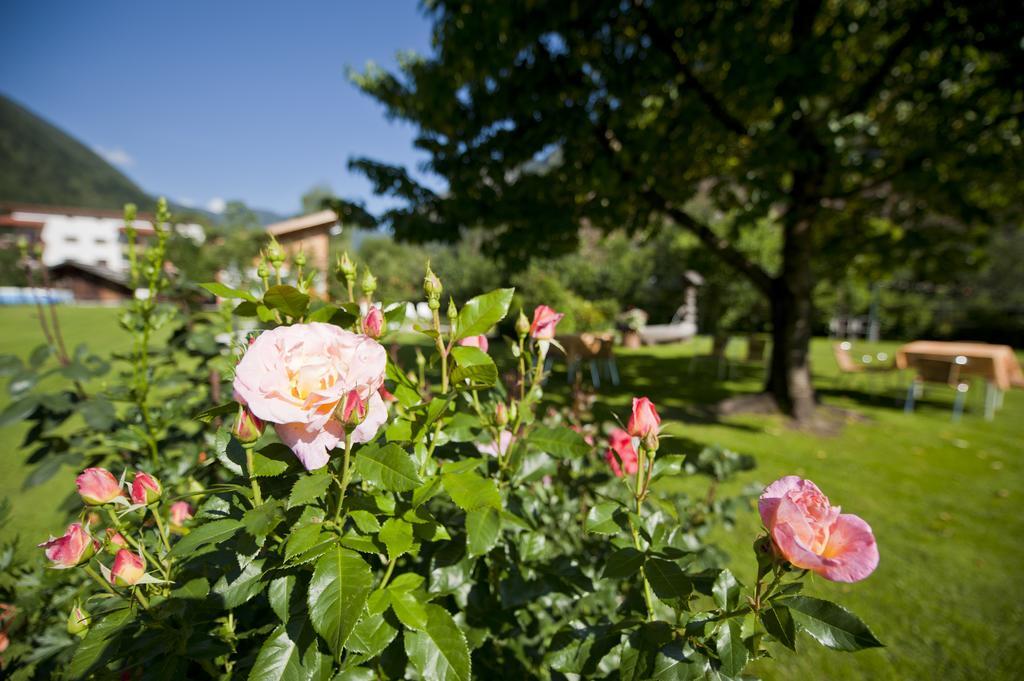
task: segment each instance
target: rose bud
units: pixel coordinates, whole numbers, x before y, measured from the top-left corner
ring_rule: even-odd
[[[652,402],[647,397],[633,398],[632,413],[628,425],[628,431],[631,436],[644,439],[644,444],[650,449],[656,449],[658,429],[660,425],[660,418]],[[650,446],[653,441],[654,447]]]
[[[489,343],[486,336],[482,335],[477,335],[475,336],[471,336],[461,339],[458,343],[460,346],[475,347],[486,353],[489,347]]]
[[[620,429],[615,429],[610,433],[609,440],[610,446],[605,455],[606,460],[613,473],[616,477],[622,477],[624,473],[628,475],[636,474],[638,467],[638,456],[633,446],[631,438],[627,432]]]
[[[99,543],[92,539],[80,523],[73,523],[67,527],[65,535],[55,538],[53,537],[37,546],[44,548],[46,557],[53,563],[52,568],[65,569],[74,567],[88,561],[99,547]]]
[[[126,549],[121,549],[116,555],[110,573],[110,582],[118,586],[130,586],[134,585],[142,578],[145,573],[145,563],[140,556]]]
[[[503,402],[498,402],[495,408],[495,423],[500,429],[509,423],[509,415],[507,407]]]
[[[429,261],[426,268],[426,272],[423,285],[424,291],[430,301],[438,301],[443,290],[443,286],[440,280],[430,267]]]
[[[243,444],[251,444],[256,442],[262,436],[265,426],[262,420],[258,418],[244,405],[240,405],[239,409],[233,429],[233,433],[237,440]]]
[[[152,476],[146,473],[140,471],[135,474],[131,488],[131,499],[134,504],[145,505],[151,504],[159,500],[162,494],[162,488],[160,483]]]
[[[367,313],[363,321],[363,330],[365,335],[375,339],[379,338],[382,334],[384,323],[384,318],[381,309],[377,307],[371,307]]]
[[[80,495],[85,503],[89,505],[102,505],[108,503],[122,495],[122,490],[116,478],[107,470],[100,468],[88,468],[76,478],[76,484]]]
[[[525,315],[521,308],[515,324],[515,329],[519,337],[524,337],[529,333],[531,325],[529,320]]]
[[[532,323],[529,331],[531,336],[537,340],[550,340],[554,338],[557,325],[564,315],[545,305],[540,305],[535,309]]]
[[[101,519],[99,514],[94,511],[90,511],[86,516],[85,521],[87,526],[91,527],[98,524]]]
[[[172,526],[181,527],[185,522],[193,517],[193,509],[186,501],[177,501],[171,505],[170,512],[170,521]]]
[[[389,403],[396,402],[397,398],[389,391],[383,385],[378,391],[381,398],[385,403]]]
[[[9,647],[10,641],[6,633],[1,631],[0,632],[0,653],[3,653]]]
[[[66,625],[67,632],[72,635],[84,636],[89,628],[89,613],[76,603],[72,608],[67,620]]]
[[[359,425],[365,420],[368,410],[368,400],[363,400],[357,390],[352,390],[343,398],[335,412],[338,419],[345,427],[354,427]]]
[[[126,548],[128,545],[122,534],[113,528],[107,528],[106,531],[107,549],[111,554],[115,554],[121,548]]]

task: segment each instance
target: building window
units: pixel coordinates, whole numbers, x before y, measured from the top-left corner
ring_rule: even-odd
[[[64,237],[65,244],[66,243],[77,243],[79,238],[75,235],[69,235]]]
[[[109,268],[108,261],[104,259],[100,259],[96,261],[96,265],[100,267],[107,268]]]
[[[106,245],[108,241],[104,238],[96,238],[94,241],[95,245]]]

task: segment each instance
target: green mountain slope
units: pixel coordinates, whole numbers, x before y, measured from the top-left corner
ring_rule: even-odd
[[[117,210],[127,201],[146,206],[153,201],[136,184],[90,149],[53,125],[8,98],[0,94],[0,202],[32,203]]]

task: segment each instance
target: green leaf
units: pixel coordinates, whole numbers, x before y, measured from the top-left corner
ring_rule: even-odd
[[[356,321],[357,316],[346,310],[333,305],[325,305],[308,314],[307,321],[312,322],[316,322],[329,323],[344,328],[348,328]]]
[[[424,606],[427,613],[427,623],[422,631],[406,631],[404,636],[406,652],[410,661],[421,677],[433,681],[470,681],[471,671],[469,649],[464,635],[449,613],[438,605],[431,604]]]
[[[738,619],[729,619],[721,624],[718,629],[716,639],[716,648],[721,664],[721,673],[729,677],[736,677],[741,673],[747,662],[748,652],[742,640],[741,623]]]
[[[190,580],[183,585],[171,591],[170,597],[189,600],[199,600],[204,599],[208,596],[210,588],[208,580],[202,577],[198,577]]]
[[[650,677],[651,681],[697,681],[712,677],[705,675],[706,660],[691,649],[685,649],[677,642],[672,641],[660,649],[654,659],[654,666]]]
[[[100,398],[91,398],[79,403],[77,408],[89,427],[98,431],[105,431],[110,428],[116,418],[116,413],[113,404],[107,400]]]
[[[406,521],[396,518],[391,518],[385,522],[379,533],[379,539],[386,545],[389,558],[392,562],[412,549],[414,543],[413,538],[413,526]]]
[[[232,401],[212,407],[208,409],[199,412],[194,415],[193,419],[206,423],[212,422],[216,417],[234,414],[238,411],[238,404]]]
[[[348,517],[352,519],[358,529],[364,533],[373,533],[380,532],[381,526],[377,518],[371,512],[364,510],[358,509],[347,512]]]
[[[230,609],[236,608],[245,603],[257,595],[268,585],[262,579],[265,560],[261,558],[248,561],[230,583],[227,575],[222,575],[215,584],[213,590],[223,598],[225,608]]]
[[[777,604],[767,610],[762,610],[759,616],[767,632],[785,646],[795,652],[796,648],[796,636],[795,623],[789,609],[784,606]]]
[[[3,427],[26,420],[35,411],[39,404],[39,398],[35,395],[29,395],[7,405],[7,406],[0,414],[0,427]]]
[[[545,452],[556,458],[577,458],[585,456],[592,448],[588,445],[580,434],[565,427],[542,427],[535,428],[528,438],[529,444],[541,451]]]
[[[666,599],[686,598],[692,590],[692,583],[685,575],[680,567],[674,562],[659,558],[650,558],[645,565],[646,574],[651,587],[659,598]]]
[[[493,479],[483,477],[473,472],[452,474],[446,473],[442,474],[442,484],[456,505],[467,511],[488,506],[501,509],[501,496]]]
[[[290,494],[287,505],[289,509],[310,503],[322,497],[329,487],[332,481],[332,477],[324,473],[320,473],[301,476],[294,485]]]
[[[358,450],[355,462],[356,469],[363,478],[389,491],[398,492],[411,491],[421,484],[421,480],[417,472],[415,464],[409,455],[397,445],[392,443],[381,446],[370,445]]]
[[[730,611],[735,609],[739,601],[741,586],[730,571],[726,569],[721,571],[715,581],[712,588],[712,594],[717,605],[724,610]]]
[[[471,387],[489,387],[495,385],[498,379],[498,371],[491,357],[486,353],[475,347],[467,347],[457,346],[452,349],[452,355],[456,364],[451,377],[454,385],[464,385],[464,381],[468,381]]]
[[[307,524],[297,524],[290,533],[286,542],[285,549],[285,560],[289,561],[294,557],[307,551],[314,547],[319,542],[321,533],[321,523],[316,522],[312,522]]]
[[[253,472],[256,477],[272,477],[283,474],[290,468],[296,465],[297,459],[291,450],[285,445],[278,443],[273,443],[253,452]]]
[[[501,524],[501,516],[499,510],[491,506],[486,506],[468,511],[466,515],[467,551],[471,557],[486,555],[496,544],[500,534]]]
[[[347,649],[355,653],[364,655],[370,658],[375,657],[387,647],[399,631],[389,623],[382,614],[368,615],[364,614],[352,632],[346,645]]]
[[[268,590],[268,598],[271,608],[283,624],[289,621],[290,604],[291,596],[293,592],[296,581],[296,576],[292,574],[276,578],[271,581]]]
[[[217,297],[229,299],[242,299],[250,302],[254,302],[258,299],[247,291],[232,288],[218,282],[213,282],[209,283],[202,283],[200,286]]]
[[[130,609],[126,608],[101,617],[94,618],[87,634],[75,651],[69,667],[66,671],[69,677],[74,679],[85,678],[95,669],[112,655],[116,648],[118,635],[133,621],[134,615]]]
[[[277,627],[265,641],[249,674],[248,681],[309,681],[313,679],[325,679],[324,674],[330,672],[329,660],[317,649],[315,639],[308,627],[308,620],[302,618]]]
[[[373,585],[373,577],[369,567],[359,554],[344,548],[337,546],[317,560],[309,586],[308,593],[309,617],[315,629],[327,642],[335,656],[339,656],[360,617]]]
[[[453,340],[457,341],[470,336],[485,334],[496,324],[505,317],[514,292],[514,288],[506,288],[492,291],[473,298],[466,302],[458,314]]]
[[[242,523],[235,519],[226,518],[209,522],[195,528],[172,547],[170,554],[175,557],[186,556],[199,548],[208,544],[224,542],[231,537],[242,527]]]
[[[275,499],[270,499],[260,505],[248,510],[243,514],[242,522],[249,534],[257,538],[263,538],[270,534],[284,518],[284,513],[281,502]]]
[[[309,296],[288,285],[276,285],[267,290],[263,297],[263,302],[268,308],[279,310],[295,320],[304,317],[310,301]]]
[[[796,596],[778,602],[789,609],[796,624],[824,646],[837,650],[851,651],[884,646],[855,614],[836,604],[809,596]]]
[[[392,609],[398,618],[407,628],[415,630],[422,630],[428,625],[428,617],[425,605],[420,602],[413,594],[407,591],[393,591],[389,588],[389,596]]]
[[[616,513],[622,508],[620,503],[616,502],[603,502],[597,504],[590,509],[587,514],[584,525],[587,532],[597,534],[617,534],[621,529],[615,518]]]
[[[376,681],[378,675],[371,669],[364,667],[353,667],[340,671],[331,681]]]
[[[640,551],[632,547],[625,547],[618,550],[609,557],[604,567],[602,574],[602,578],[615,578],[620,579],[630,577],[638,572],[644,564],[645,560],[645,555]]]

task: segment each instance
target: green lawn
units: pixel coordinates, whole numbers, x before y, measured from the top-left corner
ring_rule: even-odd
[[[812,592],[836,599],[862,616],[888,648],[851,654],[822,651],[807,637],[800,640],[807,653],[796,656],[779,647],[777,663],[752,670],[767,679],[1019,679],[1024,663],[1024,516],[1019,509],[1024,489],[1024,393],[1010,393],[993,423],[982,419],[983,386],[972,388],[966,414],[959,424],[950,423],[951,390],[930,389],[912,416],[901,412],[906,379],[884,390],[869,390],[865,381],[848,385],[839,383],[826,339],[813,344],[816,383],[826,404],[855,409],[869,420],[849,423],[837,436],[824,437],[791,430],[780,417],[740,416],[717,422],[702,407],[729,395],[757,389],[761,370],[737,365],[732,377],[718,382],[707,364],[690,373],[691,355],[706,351],[708,342],[620,352],[621,387],[602,386],[595,416],[604,419],[612,408],[625,419],[631,395],[649,395],[658,405],[666,421],[666,450],[715,442],[758,457],[758,468],[727,487],[727,491],[793,473],[813,479],[836,504],[865,518],[875,530],[881,553],[880,567],[869,580],[848,586],[813,580]],[[5,474],[0,477],[0,494],[14,500],[14,521],[2,533],[21,532],[27,545],[60,528],[58,506],[74,476],[71,470],[39,488],[23,492],[20,487],[26,471],[16,447],[25,431],[19,425],[0,431],[0,456]],[[69,308],[60,310],[70,345],[85,340],[94,348],[125,349],[129,341],[116,325],[114,310]],[[42,339],[29,308],[0,308],[0,320],[6,332],[0,339],[0,351],[25,355]],[[717,539],[733,556],[732,568],[743,581],[752,582],[754,565],[748,548],[760,525],[753,506],[733,532],[720,532]],[[565,392],[564,375],[558,367],[549,387],[555,393]],[[857,346],[856,351],[894,350],[897,343]],[[698,490],[704,482],[681,479],[677,488]]]

